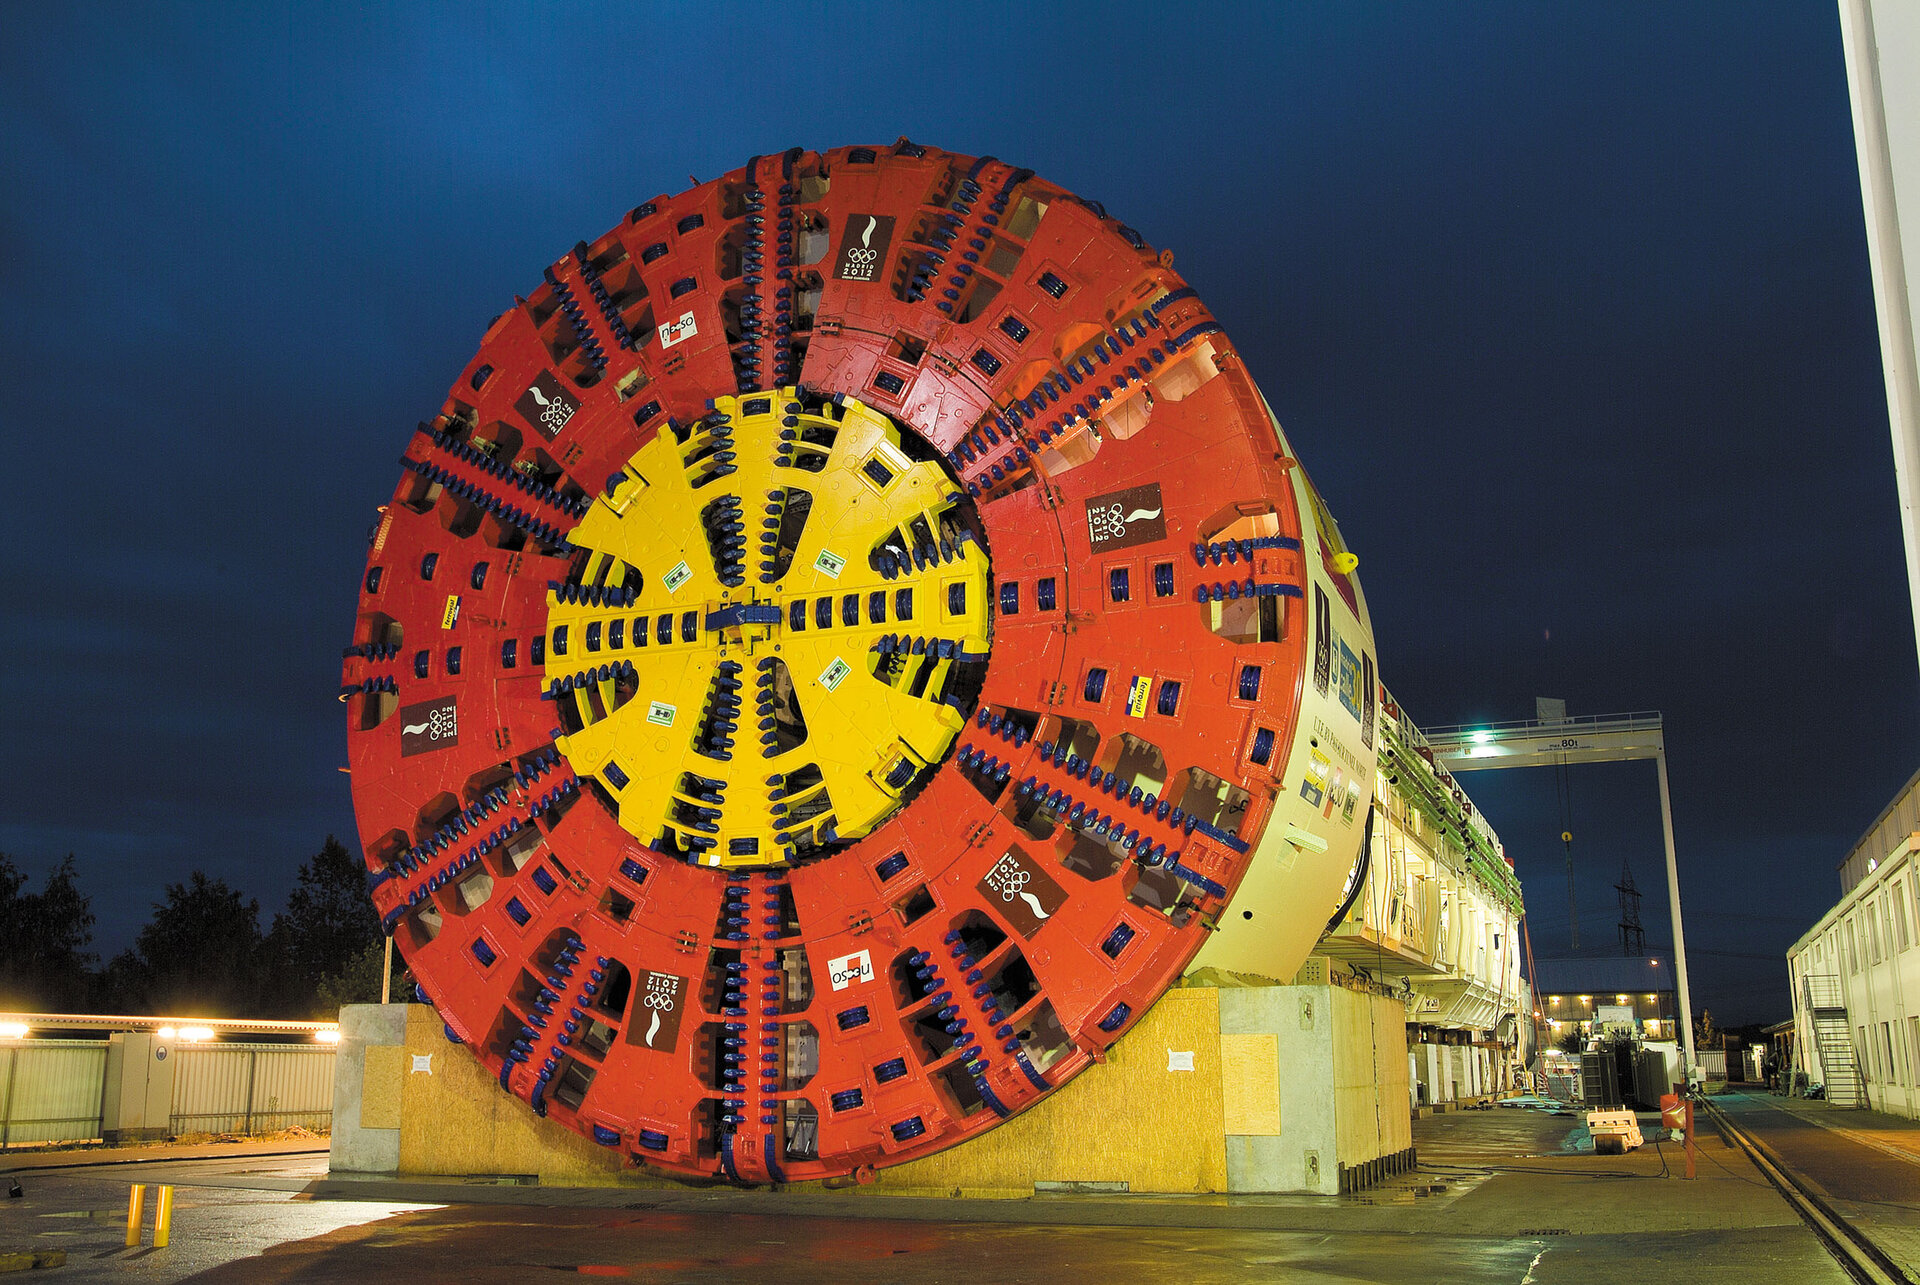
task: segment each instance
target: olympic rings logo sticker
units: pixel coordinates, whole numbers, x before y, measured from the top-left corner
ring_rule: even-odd
[[[1012,854],[1002,857],[986,878],[986,882],[998,891],[1003,902],[1012,902],[1032,879],[1031,873],[1022,868]]]

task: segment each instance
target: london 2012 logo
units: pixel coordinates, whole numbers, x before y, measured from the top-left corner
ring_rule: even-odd
[[[1162,493],[1158,483],[1151,483],[1087,499],[1085,503],[1090,551],[1096,554],[1164,539],[1166,534]]]

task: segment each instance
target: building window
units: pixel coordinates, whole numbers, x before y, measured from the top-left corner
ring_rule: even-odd
[[[1903,951],[1910,947],[1909,929],[1904,881],[1897,880],[1892,884],[1891,899],[1891,911],[1893,922],[1893,930],[1898,942],[1898,948]]]
[[[1857,937],[1853,920],[1849,918],[1845,925],[1847,972],[1850,976],[1856,974],[1859,969],[1859,957]]]
[[[1894,1057],[1890,1024],[1883,1021],[1880,1025],[1881,1047],[1885,1077],[1890,1082],[1904,1078],[1897,1073]]]

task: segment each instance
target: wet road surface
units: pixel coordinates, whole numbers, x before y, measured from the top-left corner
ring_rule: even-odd
[[[1422,1169],[1356,1197],[1052,1197],[1002,1201],[963,1201],[851,1193],[467,1186],[450,1179],[409,1182],[327,1180],[323,1158],[234,1159],[24,1172],[25,1199],[0,1202],[0,1244],[67,1248],[70,1262],[44,1279],[226,1282],[447,1281],[525,1284],[564,1275],[672,1281],[963,1282],[1326,1281],[1549,1284],[1610,1279],[1707,1285],[1775,1278],[1816,1285],[1847,1278],[1740,1154],[1703,1141],[1699,1181],[1682,1182],[1675,1148],[1605,1158],[1565,1151],[1571,1117],[1508,1110],[1439,1116],[1416,1124]],[[173,1245],[163,1250],[121,1248],[128,1183],[136,1180],[177,1184]]]
[[[1874,1112],[1851,1110],[1753,1092],[1722,1095],[1714,1099],[1735,1123],[1765,1144],[1836,1211],[1909,1272],[1920,1277],[1920,1124]]]

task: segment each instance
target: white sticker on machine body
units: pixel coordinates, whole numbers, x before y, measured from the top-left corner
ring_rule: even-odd
[[[695,314],[691,311],[687,311],[676,321],[667,321],[660,325],[659,330],[661,346],[665,350],[698,334]]]
[[[829,977],[832,990],[837,992],[856,984],[873,981],[876,976],[869,950],[862,950],[855,953],[829,960]]]

